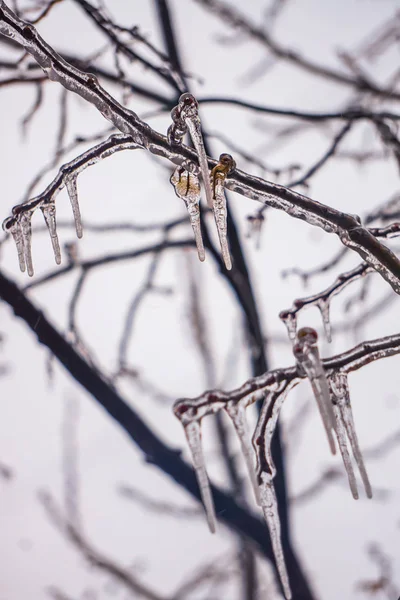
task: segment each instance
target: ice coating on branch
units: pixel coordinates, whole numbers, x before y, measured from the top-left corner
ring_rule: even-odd
[[[56,208],[54,202],[42,204],[41,208],[45,221],[49,231],[50,236],[54,254],[56,264],[59,265],[61,262],[61,252],[57,233],[56,226]]]
[[[69,197],[73,213],[75,224],[76,232],[78,239],[82,238],[83,233],[82,226],[81,217],[78,199],[77,184],[77,179],[76,175],[71,177],[67,177],[65,183]]]
[[[320,299],[317,304],[320,311],[323,323],[325,334],[327,339],[330,344],[332,340],[332,334],[330,318],[330,305],[329,300]]]
[[[257,504],[261,504],[259,489],[255,470],[254,457],[254,451],[252,445],[246,417],[246,407],[236,402],[229,402],[226,406],[226,412],[231,419],[238,437],[240,441],[241,447],[245,460],[248,471],[253,488],[255,497]]]
[[[293,347],[293,351],[300,369],[302,369],[309,380],[319,409],[332,454],[336,453],[335,443],[332,431],[335,431],[336,423],[330,396],[329,388],[324,369],[319,354],[317,343],[318,337],[317,333],[314,329],[306,327],[299,330],[297,334],[297,341]]]
[[[232,266],[227,237],[227,210],[224,186],[227,175],[235,169],[236,164],[233,158],[228,154],[224,153],[220,155],[219,162],[212,170],[210,176],[212,188],[212,204],[214,213],[214,217],[220,242],[222,255],[226,269],[231,270]]]
[[[286,599],[292,598],[281,540],[281,529],[277,501],[272,479],[276,476],[276,469],[272,459],[271,446],[272,441],[281,408],[291,385],[286,383],[282,388],[269,392],[264,401],[258,420],[253,439],[253,445],[257,459],[257,479],[259,487],[260,502],[270,535],[273,551]]]
[[[31,246],[32,240],[32,230],[31,225],[32,211],[27,211],[20,214],[18,218],[20,223],[21,230],[23,242],[24,252],[24,258],[27,270],[29,276],[32,277],[34,273],[32,258]]]
[[[11,234],[16,245],[17,252],[18,256],[19,265],[21,272],[25,272],[26,267],[25,263],[24,244],[22,229],[20,224],[18,220],[15,220],[10,227],[9,230]]]
[[[347,374],[339,371],[331,375],[330,379],[331,389],[341,413],[341,418],[349,440],[355,460],[357,464],[365,490],[367,497],[372,499],[372,491],[368,476],[366,471],[355,428],[354,420],[351,407]]]
[[[201,426],[200,421],[194,420],[184,424],[184,429],[192,457],[193,464],[200,490],[201,495],[206,513],[208,523],[211,533],[215,533],[216,527],[216,518],[214,505],[208,478],[202,449],[201,436]]]
[[[278,509],[278,505],[274,488],[272,481],[264,480],[264,475],[261,475],[260,494],[261,505],[270,535],[273,550],[284,593],[287,600],[291,600],[292,596],[281,540],[281,529]]]
[[[200,184],[198,176],[195,172],[194,165],[189,166],[186,162],[185,166],[178,166],[171,176],[170,181],[174,188],[176,195],[184,201],[189,214],[190,222],[194,233],[199,260],[204,262],[205,258],[205,253],[201,231],[199,201],[200,203]]]
[[[340,451],[347,475],[351,492],[354,499],[359,499],[357,484],[350,456],[347,445],[347,436],[345,427],[342,418],[341,411],[338,405],[335,403],[333,407],[336,420],[336,433]]]

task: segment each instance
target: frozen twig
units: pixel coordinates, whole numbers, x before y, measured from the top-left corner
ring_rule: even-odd
[[[33,26],[27,24],[20,19],[0,0],[0,33],[11,38],[25,48],[31,54],[52,80],[57,81],[92,104],[124,134],[129,134],[138,145],[179,165],[186,159],[194,161],[199,158],[193,150],[181,145],[172,147],[166,138],[155,131],[133,112],[124,107],[105,91],[94,76],[81,71],[64,60],[41,38]],[[377,240],[368,230],[363,227],[357,217],[332,209],[284,187],[244,173],[236,169],[225,183],[226,188],[284,211],[293,217],[302,219],[331,233],[337,234],[344,245],[356,251],[386,279],[397,293],[400,293],[400,261],[391,251]],[[217,163],[208,159],[208,165],[214,167]]]

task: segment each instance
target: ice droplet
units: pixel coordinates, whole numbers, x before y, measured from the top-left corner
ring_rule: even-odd
[[[279,316],[283,322],[287,329],[289,338],[292,341],[294,341],[296,337],[297,325],[297,319],[296,315],[289,311],[282,311]]]
[[[82,227],[81,216],[79,207],[77,187],[77,179],[76,175],[71,177],[67,177],[65,183],[68,193],[71,204],[72,209],[75,223],[76,232],[78,239],[82,238],[83,232]]]
[[[216,529],[216,518],[214,505],[208,478],[205,465],[201,442],[201,424],[197,421],[192,421],[184,425],[185,433],[192,456],[193,463],[203,502],[206,513],[208,523],[211,533],[215,533]]]
[[[54,202],[50,202],[42,205],[41,208],[45,221],[49,231],[50,236],[54,254],[56,264],[59,265],[61,262],[61,254],[59,242],[56,227],[56,208]]]

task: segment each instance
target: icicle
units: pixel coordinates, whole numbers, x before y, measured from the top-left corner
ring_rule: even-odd
[[[274,489],[273,482],[276,472],[271,453],[271,444],[281,408],[286,397],[293,384],[284,382],[283,387],[274,391],[269,391],[262,406],[253,438],[253,445],[257,459],[257,475],[260,493],[260,502],[270,535],[274,555],[282,585],[287,599],[292,598],[281,540],[281,529],[277,501]]]
[[[267,479],[264,473],[261,476],[262,483],[260,485],[260,495],[261,505],[270,535],[273,550],[286,600],[290,600],[292,596],[281,540],[281,529],[278,509],[278,505],[274,488],[272,481]]]
[[[297,342],[293,347],[293,352],[299,365],[304,371],[310,382],[320,413],[325,429],[332,455],[336,453],[334,438],[331,431],[335,431],[336,424],[329,392],[329,388],[322,363],[319,354],[318,348],[316,344],[318,337],[317,333],[314,329],[306,327],[299,330],[297,337]]]
[[[67,178],[65,183],[68,193],[71,204],[72,209],[75,223],[76,232],[78,239],[82,238],[83,232],[82,227],[81,216],[79,207],[77,187],[77,176]]]
[[[320,311],[323,323],[325,334],[327,339],[329,343],[332,341],[332,337],[330,317],[330,307],[329,300],[320,299],[317,304],[318,308]]]
[[[209,208],[213,209],[212,192],[209,177],[209,172],[207,156],[205,150],[201,128],[200,119],[198,115],[198,105],[197,101],[191,93],[185,93],[180,96],[178,107],[180,110],[181,117],[188,129],[194,146],[197,152],[203,181],[205,189],[207,202]]]
[[[174,187],[176,195],[184,201],[188,211],[191,225],[194,233],[199,260],[204,262],[205,258],[205,253],[201,231],[199,203],[200,201],[200,183],[197,174],[192,171],[186,170],[183,166],[179,166],[175,170],[170,179],[171,183]]]
[[[16,245],[17,252],[18,256],[20,271],[25,272],[26,267],[25,263],[24,248],[24,244],[22,231],[21,226],[17,218],[14,223],[10,226],[9,230],[11,234]]]
[[[261,503],[254,462],[254,453],[249,432],[245,411],[247,411],[245,407],[235,402],[229,402],[226,406],[226,412],[231,419],[240,441],[242,450],[253,488],[257,504]]]
[[[22,235],[24,251],[24,257],[27,270],[29,276],[32,277],[34,273],[31,250],[32,236],[31,221],[32,215],[32,211],[25,211],[20,214],[18,218],[20,223]]]
[[[224,186],[227,175],[235,169],[236,164],[232,157],[228,154],[220,154],[219,163],[215,166],[211,172],[212,194],[214,215],[220,242],[223,259],[227,269],[231,270],[232,266],[227,239],[227,212]]]
[[[211,533],[215,533],[216,527],[216,518],[214,505],[205,465],[201,442],[201,425],[199,421],[192,421],[184,424],[184,428],[189,447],[191,451],[193,463],[199,486],[201,495],[206,513],[208,523]]]
[[[54,202],[50,202],[42,205],[41,208],[45,221],[49,231],[54,254],[56,264],[59,265],[61,262],[61,254],[59,242],[56,227],[56,208]]]
[[[367,497],[372,498],[372,491],[368,476],[366,471],[355,428],[354,420],[351,407],[349,390],[347,374],[340,372],[335,372],[331,378],[331,388],[337,400],[338,405],[340,409],[343,422],[353,453],[356,462],[362,479]]]
[[[351,460],[347,445],[346,430],[342,418],[340,407],[334,403],[333,407],[336,420],[336,431],[339,448],[346,471],[351,492],[352,492],[353,498],[357,500],[359,498],[357,484]]]
[[[294,341],[296,337],[297,325],[297,315],[289,311],[282,311],[279,315],[280,318],[283,322],[287,329],[289,338],[292,341]]]

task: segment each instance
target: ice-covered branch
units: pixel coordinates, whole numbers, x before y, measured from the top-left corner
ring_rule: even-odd
[[[230,392],[211,390],[196,398],[178,400],[174,406],[175,415],[182,423],[188,440],[210,529],[215,532],[215,512],[203,455],[201,437],[201,426],[203,418],[223,410],[230,416],[241,444],[247,466],[251,474],[251,480],[256,489],[256,497],[262,508],[268,527],[279,574],[286,597],[290,598],[291,594],[280,537],[280,523],[273,482],[276,471],[271,455],[271,444],[281,408],[288,392],[305,376],[310,379],[331,444],[334,450],[333,434],[337,437],[353,495],[358,498],[355,480],[346,443],[346,434],[349,441],[369,498],[372,494],[355,431],[350,402],[347,374],[375,360],[400,353],[400,334],[363,343],[347,352],[322,361],[314,350],[316,333],[308,328],[299,332],[295,352],[297,366],[268,372],[261,376],[250,379],[239,388]],[[263,403],[253,438],[253,444],[257,460],[257,467],[254,472],[253,458],[250,453],[249,434],[245,416],[247,407],[259,401]]]
[[[34,27],[22,21],[0,0],[0,33],[19,43],[31,54],[51,79],[60,83],[69,90],[78,94],[93,105],[123,133],[131,135],[134,142],[155,154],[166,158],[179,165],[187,158],[197,163],[199,158],[193,150],[182,145],[172,148],[166,137],[155,131],[134,113],[120,104],[102,88],[95,77],[81,71],[64,60],[43,40]],[[236,169],[226,180],[225,187],[251,199],[259,201],[286,212],[291,216],[301,219],[328,232],[337,234],[343,243],[354,250],[386,279],[397,293],[400,293],[400,262],[394,254],[361,225],[359,218],[333,209],[284,187],[247,174]],[[216,161],[208,159],[208,168],[216,167]]]
[[[329,342],[331,341],[330,304],[333,297],[343,291],[347,286],[374,271],[373,267],[366,263],[362,263],[356,267],[338,276],[334,283],[323,291],[313,295],[300,299],[294,301],[291,309],[281,311],[279,316],[286,326],[291,340],[295,340],[297,325],[297,315],[303,308],[311,306],[316,306],[319,310],[321,314],[326,336]]]

